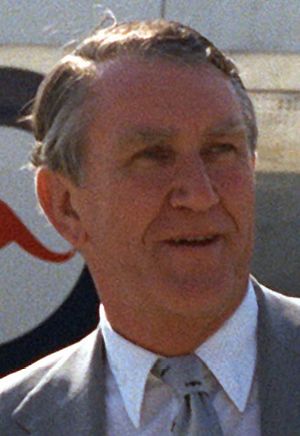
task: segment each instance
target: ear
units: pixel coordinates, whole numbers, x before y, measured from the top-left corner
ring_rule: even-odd
[[[58,173],[43,167],[38,169],[36,175],[36,192],[41,206],[46,216],[59,233],[63,237],[75,248],[79,251],[86,240],[86,235],[79,216],[76,211],[73,205],[72,199],[76,189],[79,189],[70,180]]]
[[[257,168],[256,167],[256,165],[258,158],[257,150],[255,150],[252,156],[252,159],[253,169]]]

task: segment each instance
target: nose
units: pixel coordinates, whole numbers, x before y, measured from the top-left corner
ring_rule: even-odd
[[[213,184],[208,172],[202,159],[198,154],[182,160],[175,174],[169,196],[170,205],[174,208],[188,209],[197,212],[206,211],[219,203],[219,196]]]

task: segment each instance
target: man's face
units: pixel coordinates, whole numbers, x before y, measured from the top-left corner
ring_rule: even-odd
[[[160,316],[165,313],[187,316],[211,316],[221,313],[231,313],[240,302],[245,292],[253,243],[254,187],[253,176],[254,160],[246,140],[246,132],[239,100],[230,81],[212,65],[185,66],[161,60],[144,60],[133,58],[121,58],[106,63],[101,69],[86,110],[91,118],[86,144],[86,158],[84,164],[84,181],[75,196],[82,225],[87,235],[86,242],[82,250],[99,289],[108,313],[113,314],[114,307]]]

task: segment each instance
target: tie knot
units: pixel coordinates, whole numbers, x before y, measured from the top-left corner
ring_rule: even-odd
[[[204,385],[203,364],[197,356],[193,354],[194,355],[189,355],[167,358],[163,358],[158,360],[153,369],[153,373],[176,391],[181,396],[198,392],[207,393],[207,389]]]

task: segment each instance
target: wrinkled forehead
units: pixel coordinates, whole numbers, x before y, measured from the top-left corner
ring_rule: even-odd
[[[101,122],[102,115],[109,112],[112,117],[117,116],[117,120],[125,115],[120,106],[127,110],[129,103],[136,112],[137,119],[148,111],[153,112],[158,100],[162,108],[165,103],[165,113],[178,110],[183,118],[187,116],[186,105],[193,108],[201,116],[200,111],[203,106],[203,98],[205,102],[205,107],[213,113],[216,119],[220,113],[224,112],[224,103],[227,107],[230,119],[230,110],[234,108],[237,123],[242,124],[246,130],[250,148],[252,149],[251,140],[251,127],[245,114],[245,97],[237,89],[230,77],[209,62],[203,61],[196,64],[188,64],[163,57],[146,57],[127,55],[110,60],[98,65],[96,77],[88,97],[88,113],[91,121],[97,116],[97,122]],[[169,89],[168,96],[169,100],[165,98],[165,91]],[[196,92],[188,92],[193,85]],[[219,100],[220,104],[216,101],[218,97],[218,92],[220,92]],[[226,89],[226,93],[224,101],[224,89]],[[188,94],[190,98],[184,98]]]
[[[122,133],[158,131],[175,132],[192,129],[198,130],[200,135],[208,130],[221,132],[234,129],[238,126],[245,125],[239,101],[228,77],[216,68],[208,64],[204,64],[192,67],[174,64],[173,62],[157,60],[153,61],[123,58],[106,64],[99,69],[98,77],[88,99],[87,112],[90,118],[89,137],[96,132],[98,137],[107,135],[114,136]]]
[[[158,70],[160,66],[164,66],[165,70],[177,70],[178,74],[186,69],[196,72],[205,68],[207,75],[215,75],[217,71],[225,80],[229,80],[229,76],[218,68],[205,57],[192,57],[169,56],[163,53],[142,53],[136,52],[132,53],[125,53],[103,61],[96,63],[96,68],[97,72],[94,83],[97,84],[107,76],[114,73],[119,74],[120,80],[125,73],[126,76],[127,69],[130,67],[131,72],[135,72],[137,76],[142,69],[144,75],[146,71],[152,72]]]
[[[107,102],[116,97],[123,97],[132,100],[138,96],[147,97],[151,100],[151,92],[161,88],[162,92],[170,86],[170,82],[174,90],[174,97],[179,103],[186,87],[189,88],[191,83],[198,84],[208,95],[214,91],[217,86],[221,84],[228,89],[228,93],[235,94],[234,88],[229,77],[224,73],[206,60],[193,64],[164,57],[146,57],[138,55],[125,55],[102,62],[97,65],[97,72],[90,87],[90,91],[86,100],[92,104]],[[176,90],[180,90],[182,94],[176,94]]]

